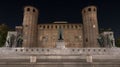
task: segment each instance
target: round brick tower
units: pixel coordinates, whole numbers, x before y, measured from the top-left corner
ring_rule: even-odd
[[[98,47],[99,46],[98,43],[97,39],[98,37],[98,27],[97,14],[97,10],[96,6],[89,6],[85,8],[82,10],[82,13],[83,23],[84,33],[83,31],[84,35],[84,47]]]
[[[37,47],[37,29],[38,15],[38,10],[34,7],[30,6],[26,6],[25,8],[24,6],[24,12],[23,25],[23,46],[21,47]]]

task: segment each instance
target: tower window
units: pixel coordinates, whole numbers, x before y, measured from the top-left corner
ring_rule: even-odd
[[[57,30],[57,25],[55,26],[56,28]]]
[[[25,27],[28,27],[28,25],[25,25]]]
[[[53,25],[51,25],[51,28],[53,28]]]
[[[48,24],[47,29],[49,29],[49,25]]]
[[[95,7],[94,10],[95,11],[96,11]]]
[[[78,26],[81,27],[81,25]]]
[[[63,25],[63,28],[65,28],[65,25]]]
[[[78,28],[77,25],[75,25],[76,29]]]
[[[61,29],[62,28],[60,24],[59,28]]]
[[[30,11],[30,8],[27,8],[27,11]]]
[[[90,18],[90,22],[92,22],[92,18]]]
[[[84,12],[85,13],[86,13],[85,9]]]
[[[110,33],[110,37],[112,34],[113,33]]]
[[[42,27],[45,29],[45,26]]]
[[[41,28],[41,24],[39,27]]]
[[[68,30],[69,29],[69,25],[67,25]]]
[[[88,42],[88,39],[86,37],[86,42]]]
[[[33,9],[33,12],[35,12],[35,9]]]
[[[91,11],[91,8],[88,8],[88,11]]]
[[[73,28],[73,25],[70,26]]]

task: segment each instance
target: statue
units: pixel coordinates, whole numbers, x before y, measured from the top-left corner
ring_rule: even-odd
[[[110,37],[112,36],[108,34],[104,35],[101,34],[98,39],[98,44],[99,42],[100,47],[113,47],[114,46],[113,42],[114,44],[113,40],[114,42],[113,37]]]
[[[16,47],[22,47],[22,45],[23,39],[21,35],[19,34],[16,39],[16,45],[17,43]]]
[[[100,35],[98,39],[98,44],[99,42],[100,47],[105,47],[104,43],[104,39],[105,39],[103,35]]]
[[[12,47],[15,41],[15,37],[12,33],[7,40],[6,43],[7,41],[6,47]]]
[[[56,44],[56,48],[64,49],[65,48],[65,44],[66,44],[63,40],[62,33],[63,35],[61,27],[58,31],[58,42]]]
[[[58,40],[63,40],[62,33],[63,35],[62,30],[60,27],[59,32],[59,36]]]
[[[109,35],[105,35],[107,36],[106,40],[107,38],[107,46],[109,47],[113,47],[113,40],[111,36]]]

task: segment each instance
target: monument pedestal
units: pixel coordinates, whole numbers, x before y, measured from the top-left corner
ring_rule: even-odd
[[[60,41],[56,42],[56,48],[65,48],[65,42],[62,40],[58,40]]]

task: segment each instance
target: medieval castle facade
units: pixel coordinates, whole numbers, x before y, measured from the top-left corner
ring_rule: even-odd
[[[38,17],[39,13],[38,9],[34,8],[36,7],[30,6],[26,6],[24,9],[24,15],[23,22],[23,26],[16,26],[16,28],[17,32],[22,31],[23,37],[23,42],[22,47],[35,47],[48,48],[52,48],[56,47],[56,42],[58,41],[59,35],[59,30],[63,30],[60,32],[62,32],[62,36],[63,40],[66,44],[65,43],[65,47],[72,47],[76,48],[75,47],[79,48],[86,47],[97,47],[99,46],[97,42],[98,34],[99,36],[98,31],[98,27],[97,14],[97,10],[96,6],[89,6],[83,9],[82,12],[83,24],[79,23],[80,24],[71,24],[64,21],[59,21],[55,22],[52,24],[37,24],[38,22]]]
[[[16,31],[9,31],[7,37],[5,47],[0,48],[0,67],[49,67],[47,66],[52,67],[120,67],[120,48],[115,47],[114,40],[113,32],[108,31],[99,34],[98,29],[97,13],[97,9],[96,6],[89,6],[83,9],[82,12],[83,24],[79,23],[80,24],[71,24],[64,21],[57,21],[51,24],[37,24],[38,22],[38,18],[39,12],[35,7],[31,6],[27,6],[24,8],[24,12],[23,25],[21,26],[16,26]]]

